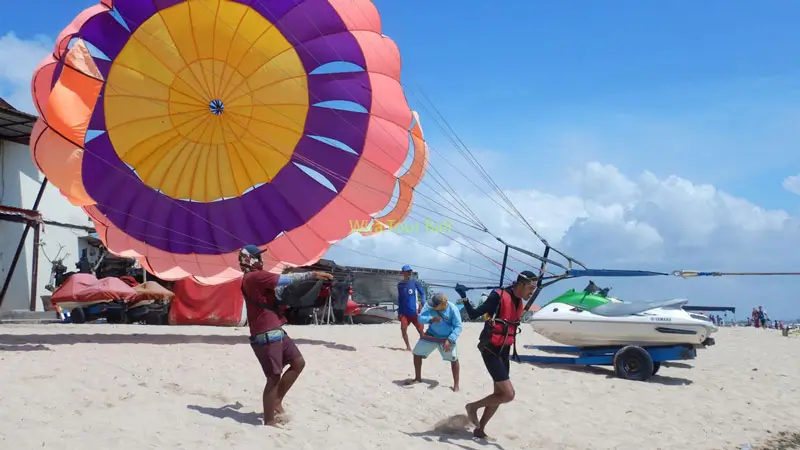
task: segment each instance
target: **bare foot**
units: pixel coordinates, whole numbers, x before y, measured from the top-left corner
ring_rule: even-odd
[[[290,416],[284,413],[280,414],[276,415],[275,420],[276,423],[280,425],[284,425],[290,423]]]
[[[452,389],[453,389],[454,392],[459,392],[460,389],[458,385],[454,385]]]
[[[280,415],[285,414],[285,411],[282,404],[280,402],[279,404],[275,406],[274,410],[276,414],[276,415]]]
[[[479,428],[476,428],[473,432],[473,437],[481,439],[485,439],[488,437],[487,436],[483,429]]]
[[[475,426],[479,426],[478,412],[478,408],[474,407],[472,403],[465,405],[468,420]]]
[[[407,386],[410,386],[419,383],[423,382],[422,381],[421,379],[407,379],[403,384]]]

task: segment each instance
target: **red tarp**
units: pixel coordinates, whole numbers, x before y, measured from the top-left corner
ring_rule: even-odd
[[[123,276],[118,278],[130,286],[135,288],[135,287],[139,285],[139,284],[136,280],[136,279],[130,276]]]
[[[51,298],[52,305],[64,302],[76,302],[81,303],[96,302],[105,300],[109,301],[118,300],[127,300],[133,297],[136,293],[136,291],[118,278],[110,277],[99,280],[91,274],[85,274],[79,273],[70,276],[63,284],[56,289]]]
[[[174,295],[169,313],[169,324],[174,325],[203,325],[226,326],[237,326],[243,323],[242,317],[244,301],[241,289],[241,278],[223,284],[211,286],[205,286],[188,279],[176,281],[173,288]]]

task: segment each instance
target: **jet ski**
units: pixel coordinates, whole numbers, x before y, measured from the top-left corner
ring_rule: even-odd
[[[610,288],[601,289],[591,281],[582,292],[571,289],[543,306],[528,319],[535,332],[559,344],[576,347],[647,346],[668,346],[686,344],[700,347],[715,344],[712,336],[718,329],[707,317],[685,311],[682,307],[687,303],[687,299],[674,299],[658,301],[627,303],[608,295]]]

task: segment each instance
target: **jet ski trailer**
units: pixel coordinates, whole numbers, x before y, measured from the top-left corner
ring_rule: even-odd
[[[616,375],[620,378],[628,380],[644,381],[657,374],[663,362],[689,360],[696,358],[698,346],[686,344],[679,345],[653,346],[637,346],[633,345],[623,346],[597,347],[541,346],[525,345],[524,348],[557,355],[573,355],[564,356],[519,355],[520,361],[535,364],[572,365],[579,366],[613,366]],[[701,347],[714,345],[714,339],[709,337]]]
[[[562,346],[540,346],[524,345],[525,348],[562,356],[519,355],[520,361],[537,364],[592,366],[596,365],[613,366],[617,376],[624,379],[643,381],[656,374],[664,362],[695,359],[697,355],[697,349],[715,345],[714,339],[709,337],[699,344],[686,344],[603,346],[584,347]],[[508,258],[509,248],[534,258],[540,262],[540,277],[537,283],[537,289],[524,308],[528,312],[543,288],[562,280],[580,277],[629,277],[674,276],[685,278],[704,276],[739,275],[800,275],[800,273],[738,273],[675,271],[671,273],[637,270],[591,269],[575,259],[559,251],[548,244],[546,240],[540,238],[545,246],[544,253],[540,255],[507,243],[501,239],[496,239],[505,246],[499,285],[503,287]],[[499,286],[467,287],[459,284],[455,287],[463,290],[482,289],[495,289]],[[550,258],[553,253],[567,260],[565,265]],[[564,271],[562,274],[554,274],[546,269],[549,267],[557,267]]]

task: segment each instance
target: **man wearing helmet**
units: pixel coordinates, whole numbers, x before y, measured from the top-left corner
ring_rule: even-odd
[[[283,399],[305,366],[305,360],[294,342],[282,328],[286,321],[278,305],[281,292],[286,286],[309,280],[331,280],[333,275],[323,272],[311,272],[278,275],[263,270],[262,251],[256,245],[247,245],[239,251],[239,265],[244,274],[242,281],[242,291],[247,307],[247,319],[250,330],[250,343],[266,377],[266,383],[263,393],[264,425],[278,426],[277,415],[284,414]],[[288,369],[284,372],[286,365]]]

